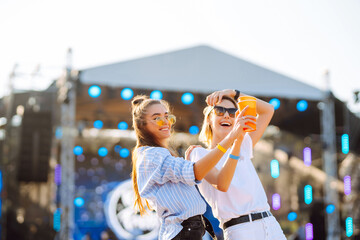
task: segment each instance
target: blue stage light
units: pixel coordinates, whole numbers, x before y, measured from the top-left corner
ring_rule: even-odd
[[[312,193],[312,186],[308,185],[307,184],[304,188],[304,200],[306,204],[310,204],[311,203],[313,198]]]
[[[308,104],[306,100],[300,100],[297,104],[296,106],[298,111],[302,112],[306,110],[308,108]]]
[[[122,158],[125,158],[129,156],[130,155],[130,151],[126,148],[122,148],[119,153]]]
[[[289,221],[293,221],[296,220],[297,216],[298,215],[294,212],[290,212],[287,217]]]
[[[103,126],[103,122],[100,120],[96,120],[94,123],[94,127],[98,129],[101,129]]]
[[[346,218],[345,224],[346,226],[346,235],[347,237],[351,237],[353,234],[353,219],[350,217]]]
[[[76,155],[81,155],[83,152],[83,148],[80,146],[75,146],[73,150],[73,153]]]
[[[189,133],[193,135],[195,135],[199,133],[199,128],[196,126],[194,125],[189,128]]]
[[[120,152],[121,148],[121,146],[120,145],[116,145],[114,148],[114,151],[118,153]]]
[[[152,99],[160,100],[164,97],[163,96],[162,92],[158,90],[155,90],[151,92],[150,97]]]
[[[349,152],[349,135],[347,134],[343,134],[341,138],[342,150],[342,151],[344,154],[348,154]]]
[[[61,127],[57,127],[55,133],[56,140],[57,139],[61,139],[62,137],[62,128]]]
[[[133,97],[134,93],[132,89],[130,88],[124,88],[121,92],[121,97],[125,100],[129,100]]]
[[[329,204],[326,208],[326,212],[329,214],[333,213],[335,210],[335,206],[333,204]]]
[[[276,98],[274,98],[272,99],[268,102],[274,106],[274,110],[277,110],[280,106],[280,100]]]
[[[275,160],[272,160],[270,165],[271,175],[274,178],[278,178],[280,173],[279,164],[278,160],[274,159]]]
[[[108,150],[104,147],[100,147],[102,148],[99,148],[98,153],[99,156],[104,157],[108,154]]]
[[[79,197],[77,197],[76,199],[75,197],[74,203],[76,207],[82,207],[83,206],[85,202],[83,198]]]
[[[99,87],[100,86],[94,85],[90,87],[89,86],[88,93],[91,97],[96,98],[100,96],[101,92],[101,88]]]
[[[54,212],[53,219],[53,228],[56,232],[60,232],[59,231],[61,227],[61,208],[59,208]]]
[[[129,129],[128,128],[128,124],[126,122],[122,121],[123,122],[119,122],[118,127],[118,129],[123,130]]]
[[[0,194],[2,191],[3,186],[3,182],[2,177],[3,179],[2,175],[2,172],[0,169]],[[0,209],[1,209],[1,208],[0,207]]]
[[[191,104],[194,100],[194,95],[191,93],[184,93],[181,98],[181,99],[183,103],[183,104],[187,105]]]

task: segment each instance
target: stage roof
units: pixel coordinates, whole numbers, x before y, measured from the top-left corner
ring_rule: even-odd
[[[218,50],[208,46],[198,46],[189,48],[165,53],[132,60],[80,70],[80,81],[85,84],[94,84],[105,85],[115,87],[122,87],[143,88],[173,91],[187,91],[203,93],[208,93],[216,90],[225,89],[238,89],[248,94],[259,96],[280,97],[292,99],[305,99],[318,101],[323,98],[321,90],[302,82],[262,67]]]

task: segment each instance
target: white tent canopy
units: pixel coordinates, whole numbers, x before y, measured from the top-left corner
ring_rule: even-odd
[[[246,61],[217,50],[207,46],[198,46],[190,48],[151,56],[107,65],[90,68],[82,70],[80,74],[80,82],[87,84],[93,84],[106,85],[116,87],[124,87],[143,88],[174,91],[188,91],[206,93],[226,88],[237,89],[246,93],[258,96],[280,97],[294,99],[301,99],[318,100],[322,99],[322,91],[317,88]]]

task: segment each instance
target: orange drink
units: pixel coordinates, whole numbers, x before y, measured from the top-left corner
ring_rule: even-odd
[[[249,106],[246,110],[244,114],[244,116],[248,115],[257,116],[256,107],[256,99],[255,97],[247,96],[240,96],[239,99],[238,103],[239,109],[238,113],[243,110],[246,106]],[[256,130],[256,124],[250,122],[246,124],[254,129],[255,130],[248,129],[249,128],[245,128],[243,129],[247,132],[252,132],[252,131]]]

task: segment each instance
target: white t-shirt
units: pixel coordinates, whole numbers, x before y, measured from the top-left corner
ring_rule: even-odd
[[[211,207],[214,215],[220,222],[221,228],[225,222],[233,218],[239,217],[241,215],[248,214],[254,212],[258,212],[270,210],[270,209],[264,189],[253,165],[251,159],[253,157],[252,138],[246,133],[241,146],[240,155],[232,181],[227,192],[223,192],[216,189],[208,182],[204,179],[198,186],[201,193]],[[191,152],[190,159],[191,161],[196,162],[208,153],[210,150],[198,147]],[[215,167],[219,170],[223,167],[230,152],[230,148]]]

